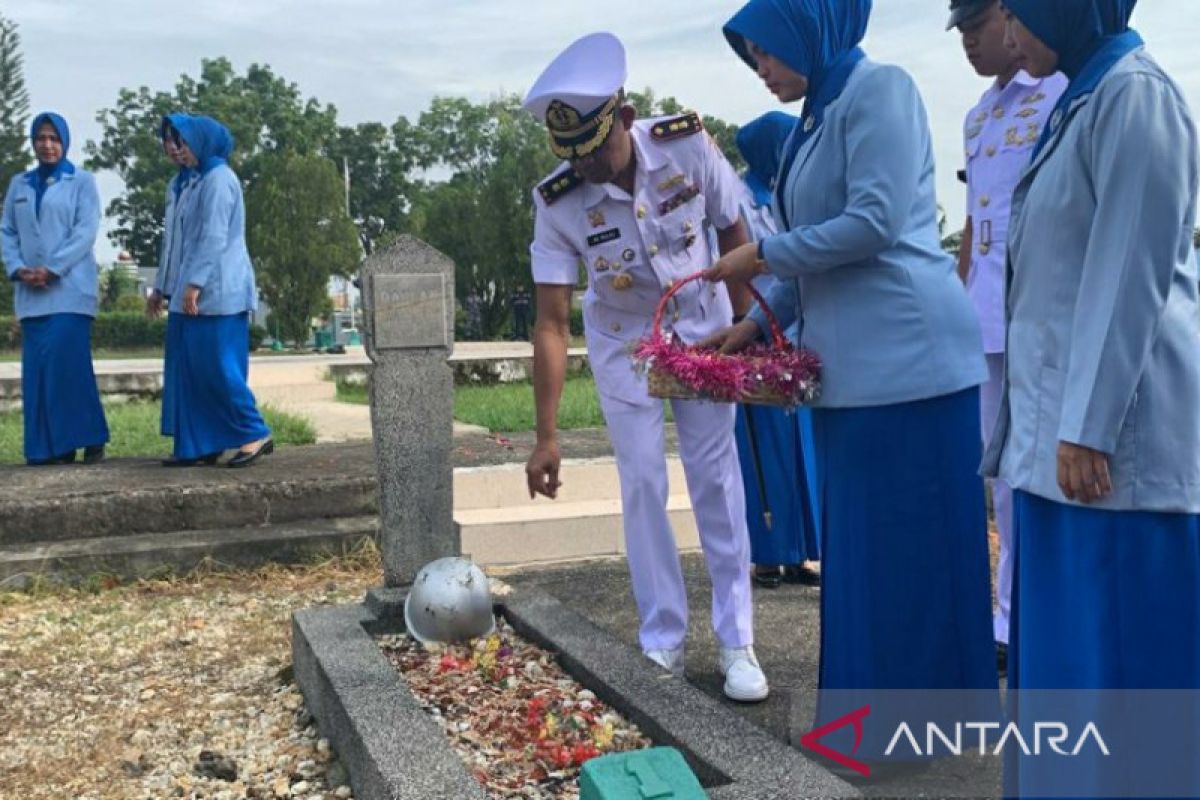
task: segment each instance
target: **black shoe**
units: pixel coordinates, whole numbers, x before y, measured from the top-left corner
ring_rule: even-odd
[[[183,459],[172,457],[161,461],[162,466],[167,467],[189,467],[201,465],[211,466],[216,464],[221,456],[223,451],[218,452],[195,458],[189,459]]]
[[[771,589],[777,589],[781,584],[781,577],[778,567],[771,568],[761,567],[755,567],[752,571],[752,580],[754,584],[762,588]]]
[[[1000,677],[1006,677],[1008,670],[1008,644],[1001,642],[996,642],[997,671]]]
[[[240,450],[232,457],[227,462],[227,467],[236,468],[248,467],[261,457],[273,453],[274,447],[272,439],[269,438],[254,450],[249,452]]]
[[[783,580],[787,583],[818,587],[821,585],[821,573],[809,567],[802,565],[786,565],[783,569]]]
[[[106,459],[105,445],[100,445],[89,446],[85,448],[82,461],[84,465],[94,465],[102,462]]]

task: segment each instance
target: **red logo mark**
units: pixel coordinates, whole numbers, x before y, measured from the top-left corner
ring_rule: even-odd
[[[848,725],[853,725],[855,734],[855,742],[850,754],[856,753],[860,746],[864,735],[863,720],[870,712],[870,706],[868,705],[844,715],[809,732],[801,737],[801,745],[835,762],[868,778],[871,771],[869,765],[821,744],[819,740],[829,734]]]

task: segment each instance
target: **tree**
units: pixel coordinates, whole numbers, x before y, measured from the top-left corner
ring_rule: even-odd
[[[358,228],[364,252],[370,254],[381,239],[393,237],[411,229],[410,217],[414,195],[420,190],[421,184],[409,176],[415,167],[416,151],[413,145],[413,126],[402,116],[390,129],[378,122],[366,122],[353,127],[340,127],[327,152],[337,167],[349,175],[349,212]]]
[[[520,97],[509,95],[479,105],[460,98],[435,98],[429,110],[420,116],[413,139],[419,168],[450,171],[450,179],[429,186],[418,197],[413,219],[420,236],[456,261],[456,296],[464,306],[469,295],[478,299],[483,337],[497,337],[509,316],[509,297],[517,286],[531,284],[529,246],[533,233],[532,188],[560,163],[546,145],[545,126],[520,108]]]
[[[23,75],[23,59],[20,49],[20,40],[16,24],[0,15],[0,192],[5,191],[12,177],[25,170],[30,161],[31,151],[29,144],[29,101]]]
[[[100,291],[99,304],[102,311],[118,311],[122,297],[132,296],[136,298],[137,290],[137,281],[135,277],[124,264],[119,263],[110,266],[102,271],[100,277]]]
[[[328,283],[332,275],[349,275],[357,269],[361,255],[357,230],[346,212],[342,178],[332,162],[324,157],[286,152],[265,157],[260,164],[261,173],[248,190],[246,197],[248,245],[255,263],[259,288],[278,322],[282,338],[302,345],[308,340],[310,320],[328,309]]]
[[[336,110],[313,99],[304,100],[297,86],[274,74],[269,66],[253,64],[239,76],[226,58],[202,60],[199,78],[182,75],[172,92],[122,89],[114,106],[100,111],[96,116],[104,131],[100,143],[89,142],[86,147],[89,169],[112,169],[125,183],[124,193],[110,203],[106,212],[118,222],[110,237],[115,244],[130,252],[138,264],[157,264],[166,186],[176,169],[164,158],[157,136],[162,115],[175,111],[212,116],[231,128],[236,144],[232,162],[244,182],[251,184],[262,171],[263,158],[282,151],[305,155],[321,153],[337,138]]]

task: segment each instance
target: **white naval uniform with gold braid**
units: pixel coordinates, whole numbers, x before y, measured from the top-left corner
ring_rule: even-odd
[[[544,284],[575,284],[580,263],[585,264],[589,281],[584,303],[585,334],[591,364],[620,475],[627,555],[641,623],[640,640],[644,650],[673,649],[683,646],[687,625],[687,601],[676,545],[665,508],[668,495],[662,401],[649,397],[645,377],[634,370],[630,357],[631,345],[649,332],[657,303],[670,284],[714,263],[703,231],[707,222],[722,230],[738,222],[741,181],[693,114],[682,117],[634,122],[631,132],[637,165],[633,197],[611,184],[598,185],[579,182],[565,165],[534,191],[536,211],[535,236],[531,249],[534,282]],[[673,400],[682,461],[713,588],[711,620],[721,647],[741,647],[752,643],[752,611],[749,578],[749,550],[742,485],[734,438],[734,405]],[[731,304],[724,286],[695,281],[679,291],[664,322],[688,342],[697,340],[731,323]]]
[[[1013,191],[1031,160],[1032,152],[1068,80],[1060,73],[1039,80],[1020,70],[1005,87],[994,82],[967,116],[964,127],[968,204],[972,226],[973,243],[966,288],[980,322],[989,376],[981,388],[981,430],[985,449],[990,440],[1002,397],[1005,341],[1005,304],[1004,273],[1007,254],[1006,244]],[[1008,645],[1013,566],[1012,539],[1012,493],[1007,484],[998,479],[992,482],[992,498],[999,539],[999,557],[996,581],[997,606],[993,619],[994,639]]]

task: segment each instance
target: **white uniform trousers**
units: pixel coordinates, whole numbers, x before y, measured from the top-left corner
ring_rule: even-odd
[[[1013,569],[1012,548],[1012,492],[1008,484],[998,478],[991,482],[992,500],[999,536],[999,556],[996,583],[997,607],[993,620],[994,640],[1007,644],[1009,640],[1009,624]],[[986,357],[989,373],[988,381],[981,387],[981,418],[984,446],[986,450],[993,432],[999,409],[1003,387],[1004,353],[988,353]]]
[[[600,398],[617,463],[621,487],[626,550],[640,622],[639,640],[643,649],[675,649],[685,644],[688,617],[687,599],[676,541],[667,515],[668,483],[665,452],[663,404],[636,405],[605,397]],[[712,624],[721,647],[742,647],[753,643],[751,592],[749,578],[749,541],[745,518],[745,503],[734,435],[735,406],[676,400],[672,404],[679,440],[680,455],[712,585]]]

